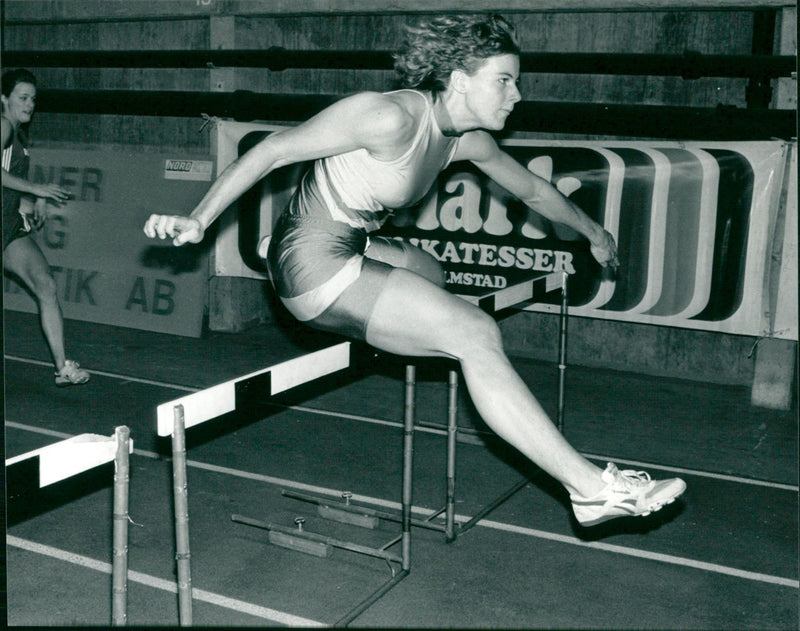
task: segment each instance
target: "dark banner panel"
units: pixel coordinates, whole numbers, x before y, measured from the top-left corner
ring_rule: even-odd
[[[619,244],[621,266],[614,276],[594,262],[587,241],[567,227],[547,221],[493,183],[469,163],[451,164],[418,207],[390,218],[381,233],[407,240],[435,256],[444,267],[449,288],[460,295],[474,296],[514,284],[538,272],[567,272],[570,276],[570,303],[572,315],[761,336],[768,330],[770,296],[766,287],[789,144],[779,141],[726,143],[716,142],[632,142],[508,140],[503,147],[526,168],[550,182],[614,235]],[[259,242],[270,234],[273,219],[282,211],[304,168],[296,166],[273,174],[242,198],[237,213],[227,213],[216,247],[215,272],[224,275],[263,277],[266,269],[257,252]],[[218,122],[218,163],[222,168],[277,126]],[[527,309],[550,312],[557,310],[557,296]],[[793,265],[791,255],[781,265]]]

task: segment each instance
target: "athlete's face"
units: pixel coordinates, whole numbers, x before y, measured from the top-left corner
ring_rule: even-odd
[[[8,97],[2,95],[3,113],[13,124],[18,125],[27,123],[30,121],[35,108],[36,94],[36,87],[29,83],[21,82],[16,85]]]
[[[465,83],[467,102],[469,108],[481,128],[492,130],[499,130],[503,128],[507,118],[516,103],[522,99],[518,89],[519,71],[519,56],[512,54],[505,54],[488,58],[473,75],[467,75]]]

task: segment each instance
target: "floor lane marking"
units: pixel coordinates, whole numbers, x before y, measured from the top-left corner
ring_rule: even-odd
[[[289,626],[306,627],[325,627],[324,623],[240,600],[231,598],[192,586],[192,600],[200,601]],[[8,534],[6,540],[8,545],[106,574],[112,574],[112,564],[57,548],[24,539]],[[177,584],[151,575],[128,569],[128,580],[153,588],[172,593],[177,593]]]
[[[586,542],[575,537],[484,519],[479,521],[476,525],[492,529],[535,537],[583,547],[598,549],[628,556],[648,559],[756,581],[800,589],[800,581],[793,579],[755,572],[692,559],[599,542]],[[187,459],[187,466],[207,471],[323,495],[340,498],[343,491],[285,479]],[[401,503],[363,495],[354,494],[351,500],[397,511],[401,510]],[[166,461],[170,459],[156,453],[144,450],[135,449],[133,454],[141,456]],[[412,505],[412,512],[425,517],[433,515],[436,511]],[[454,518],[463,524],[473,518],[468,515],[456,514]],[[18,423],[6,423],[19,429],[30,429]],[[68,437],[68,435],[46,429],[47,434],[57,434],[61,437]]]
[[[667,466],[637,461],[618,459],[611,457],[582,453],[587,459],[602,461],[614,461],[618,463],[703,477],[745,484],[774,488],[796,492],[800,492],[800,486],[741,477],[672,466]],[[334,416],[367,423],[402,428],[402,422],[377,419],[305,406],[290,406],[273,403],[269,404],[284,409],[290,409],[325,416]],[[129,376],[116,373],[97,371],[91,370],[90,373],[143,384],[189,392],[198,392],[200,388]],[[5,355],[6,359],[35,365],[50,366],[51,364],[47,362],[9,355]],[[446,435],[446,431],[423,427],[418,427],[416,431],[426,433]]]
[[[92,369],[86,371],[93,375],[98,375],[122,380],[178,390],[180,391],[195,392],[201,389],[199,388],[176,384],[130,376],[117,373],[101,371]],[[4,355],[5,359],[33,365],[41,366],[52,367],[52,362],[48,362],[20,357],[12,355]]]
[[[793,492],[800,492],[800,487],[792,485],[710,472],[705,472],[692,469],[661,465],[592,454],[582,453],[587,459],[628,465],[685,474],[694,476],[778,489]],[[381,425],[402,428],[402,423],[391,421],[381,420],[301,406],[286,406],[278,404],[269,404],[279,407],[326,416],[330,416]],[[6,426],[61,438],[68,438],[74,435],[9,421],[5,421]],[[440,430],[425,428],[417,428],[416,431],[438,434],[444,434]],[[140,450],[133,452],[143,454]]]

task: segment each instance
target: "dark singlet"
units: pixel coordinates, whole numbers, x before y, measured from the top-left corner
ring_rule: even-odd
[[[3,216],[2,221],[3,250],[15,239],[25,236],[29,233],[29,229],[20,213],[20,201],[23,195],[20,191],[4,187],[2,193]],[[30,161],[28,151],[28,142],[26,134],[12,124],[12,133],[8,146],[3,148],[2,157],[2,167],[10,174],[24,179],[28,177]]]

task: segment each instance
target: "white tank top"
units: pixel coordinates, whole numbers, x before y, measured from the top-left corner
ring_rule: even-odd
[[[408,150],[401,156],[393,160],[377,159],[365,149],[358,150],[317,160],[305,176],[289,207],[289,212],[295,214],[316,215],[327,211],[327,218],[346,223],[354,228],[363,228],[370,232],[379,228],[393,210],[412,206],[423,198],[436,180],[440,172],[448,166],[457,148],[458,138],[444,135],[436,123],[429,95],[413,90],[403,90],[416,94],[425,101],[425,109],[415,136]]]

